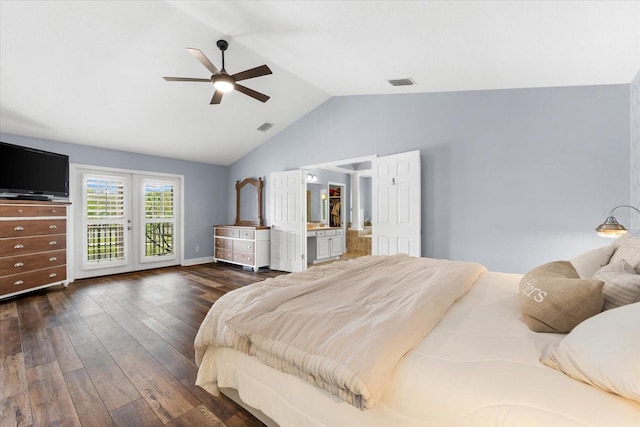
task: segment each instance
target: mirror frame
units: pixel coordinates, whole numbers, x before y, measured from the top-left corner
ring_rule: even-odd
[[[263,197],[263,181],[262,176],[258,178],[247,178],[242,181],[236,181],[236,219],[234,225],[243,226],[263,226],[264,222],[262,213]],[[258,219],[257,221],[251,220],[243,220],[240,218],[241,206],[241,189],[248,185],[252,185],[256,187],[258,199],[258,210],[257,215]]]

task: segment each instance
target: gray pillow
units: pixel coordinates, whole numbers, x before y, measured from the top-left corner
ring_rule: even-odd
[[[556,261],[538,267],[525,274],[520,283],[520,292],[519,296],[521,312],[524,321],[531,330],[538,332],[568,333],[577,325],[586,319],[602,311],[603,303],[603,284],[602,280],[580,279],[575,269],[569,261]]]
[[[640,274],[636,274],[633,268],[623,259],[618,259],[605,266],[594,275],[594,279],[602,280],[604,283],[603,293],[604,297],[604,310],[605,310],[636,302],[640,302]]]

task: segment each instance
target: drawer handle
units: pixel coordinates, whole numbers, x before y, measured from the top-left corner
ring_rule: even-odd
[[[15,246],[14,244],[14,249],[23,249],[24,247],[24,245],[22,244],[16,244]]]
[[[55,241],[51,241],[50,240],[49,245],[53,245],[51,246],[56,245],[57,245],[57,242]]]
[[[16,286],[22,285],[25,283],[21,280],[16,280],[18,281],[15,281],[13,285]]]
[[[53,224],[49,226],[49,229],[57,229],[57,226]]]
[[[18,262],[14,264],[15,269],[16,268],[23,267],[24,265],[24,263],[20,262]]]
[[[55,273],[51,273],[50,275],[49,273],[49,278],[53,278],[57,276],[57,274]]]
[[[51,209],[51,213],[56,213],[56,210],[55,209]]]
[[[55,257],[51,257],[50,259],[49,257],[49,262],[53,262],[57,261],[57,258]]]
[[[23,231],[24,229],[24,227],[20,226],[16,226],[15,228],[14,226],[14,231]]]
[[[24,211],[22,209],[18,209],[17,211],[18,213],[22,213]]]

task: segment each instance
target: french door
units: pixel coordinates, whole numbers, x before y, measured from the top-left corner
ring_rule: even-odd
[[[100,170],[75,168],[74,175],[74,278],[83,278],[141,270],[179,264],[181,243],[179,206],[180,188],[180,177],[127,173],[111,170]]]

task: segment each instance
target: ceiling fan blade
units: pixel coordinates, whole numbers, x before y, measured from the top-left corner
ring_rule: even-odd
[[[187,48],[187,51],[202,63],[212,74],[216,75],[220,74],[219,70],[215,67],[205,55],[198,49],[191,48]]]
[[[214,93],[210,103],[211,105],[216,104],[220,104],[223,96],[224,94],[222,91],[218,90],[217,89]]]
[[[264,103],[265,102],[270,99],[270,97],[266,95],[236,83],[234,89],[244,94],[254,98]]]
[[[257,67],[240,72],[231,76],[235,81],[239,81],[253,78],[265,75],[272,74],[272,72],[266,64],[261,66]]]
[[[166,81],[174,81],[195,82],[211,82],[211,79],[196,78],[178,77],[164,77],[162,78]]]

